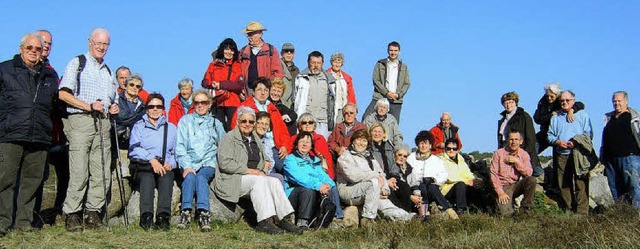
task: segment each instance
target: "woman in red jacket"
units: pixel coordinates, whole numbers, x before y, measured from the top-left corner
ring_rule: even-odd
[[[241,67],[238,61],[238,49],[236,44],[233,39],[227,38],[221,42],[216,51],[212,52],[213,60],[209,65],[202,81],[202,87],[210,89],[213,97],[213,105],[212,112],[215,117],[222,121],[227,132],[231,130],[231,120],[241,102],[240,97],[244,84],[241,74]]]
[[[191,97],[193,92],[193,81],[189,78],[185,77],[178,82],[178,86],[179,92],[170,102],[170,106],[168,116],[168,121],[173,124],[177,126],[180,118],[186,114],[193,113],[194,111],[194,105],[192,105],[192,101]]]

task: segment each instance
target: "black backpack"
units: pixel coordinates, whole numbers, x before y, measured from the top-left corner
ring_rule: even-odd
[[[85,54],[80,54],[82,55],[75,56],[78,58],[79,62],[76,73],[76,89],[75,96],[79,96],[80,92],[80,80],[81,74],[84,69],[86,65],[87,60]],[[58,116],[63,118],[67,118],[68,114],[67,110],[68,104],[62,101],[56,101],[57,104],[55,108]],[[110,69],[106,64],[105,66],[110,75],[112,74]],[[62,81],[62,77],[61,76],[60,81]]]
[[[319,202],[319,208],[315,214],[315,215],[309,224],[309,228],[326,228],[330,225],[333,220],[335,216],[336,207],[335,206],[329,195],[321,195]]]

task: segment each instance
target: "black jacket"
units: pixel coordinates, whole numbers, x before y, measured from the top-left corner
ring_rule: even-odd
[[[127,102],[125,90],[122,90],[118,95],[118,106],[120,110],[118,114],[115,117],[116,122],[117,126],[117,131],[118,137],[119,149],[129,149],[129,142],[130,132],[134,124],[139,120],[140,120],[145,113],[145,106],[142,99],[137,95],[137,100],[139,104],[133,109],[129,106]]]
[[[532,166],[538,166],[540,165],[538,156],[536,148],[536,140],[535,129],[533,125],[533,121],[529,114],[525,112],[522,107],[518,107],[515,113],[508,122],[505,134],[506,137],[511,131],[516,131],[521,133],[524,139],[520,147],[525,150],[530,155],[531,161]],[[503,140],[499,130],[501,126],[505,119],[507,113],[506,110],[500,113],[503,117],[499,120],[498,125],[498,130],[497,134],[498,142],[498,149],[506,146],[503,142]]]
[[[297,125],[297,113],[292,109],[283,104],[281,100],[275,101],[271,100],[270,96],[269,99],[274,105],[277,108],[281,115],[287,115],[290,117],[290,121],[285,123],[289,132],[289,133],[292,136],[298,133]]]
[[[19,54],[16,54],[13,59],[0,63],[0,142],[21,142],[40,143],[48,145],[51,144],[51,137],[52,125],[51,114],[53,110],[54,102],[57,98],[58,80],[58,76],[56,72],[42,63],[38,63],[33,69],[29,69],[24,63]]]
[[[543,132],[545,134],[548,132],[552,116],[554,111],[559,112],[561,109],[560,103],[558,98],[552,103],[548,103],[546,95],[543,95],[539,101],[535,112],[533,118],[536,123],[540,125],[540,132]],[[578,101],[574,104],[573,109],[575,114],[581,110],[584,110],[585,106],[583,103]]]

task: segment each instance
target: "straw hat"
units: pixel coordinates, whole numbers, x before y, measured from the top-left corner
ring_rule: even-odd
[[[242,33],[246,34],[252,32],[261,31],[265,31],[268,29],[263,28],[262,24],[259,22],[255,21],[251,21],[243,31],[242,29]]]

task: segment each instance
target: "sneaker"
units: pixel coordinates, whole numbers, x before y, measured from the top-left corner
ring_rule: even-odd
[[[203,232],[208,232],[211,230],[210,219],[210,215],[208,211],[200,211],[199,216],[199,222],[200,230]]]
[[[156,216],[156,221],[155,226],[159,229],[164,231],[168,231],[170,227],[170,215],[167,213],[161,213]]]
[[[83,227],[82,220],[79,213],[72,213],[70,214],[66,214],[65,223],[66,230],[70,232],[78,232],[83,230]]]
[[[178,229],[183,229],[187,228],[190,223],[191,219],[191,211],[187,209],[182,211],[180,217],[180,221],[177,226]]]
[[[102,226],[102,221],[98,212],[96,211],[89,211],[85,220],[85,226],[90,229],[96,229]]]
[[[301,228],[303,227],[308,228],[309,226],[308,221],[305,219],[297,219],[296,224],[296,225]]]
[[[303,229],[291,223],[288,219],[284,218],[278,222],[278,227],[279,227],[285,231],[298,235],[302,235],[303,233]]]
[[[455,220],[459,219],[458,214],[451,208],[449,208],[445,210],[445,214],[450,218],[448,219]]]
[[[284,233],[284,230],[276,226],[273,222],[271,218],[268,218],[261,221],[256,225],[255,229],[260,232],[264,232],[270,234],[280,234]]]
[[[153,214],[151,213],[143,213],[140,218],[140,222],[139,223],[140,227],[147,231],[153,228]]]

